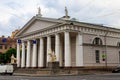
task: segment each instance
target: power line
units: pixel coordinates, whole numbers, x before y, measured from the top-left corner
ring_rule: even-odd
[[[92,3],[92,2],[96,0],[91,0],[81,8],[80,12],[88,8],[89,8],[89,7]]]
[[[81,19],[84,20],[88,20],[95,19],[99,17],[103,17],[113,15],[119,12],[120,12],[120,11],[116,11],[118,12],[112,12],[107,14],[101,15],[98,16],[85,19]],[[118,10],[120,10],[119,8]]]
[[[114,10],[113,12],[101,15],[98,15],[98,16],[85,19],[81,19],[84,20],[88,20],[93,19],[98,17],[102,17],[111,15],[116,14]],[[107,6],[106,3],[107,2],[104,2],[106,6]],[[119,9],[120,10],[119,8],[117,11],[117,13]],[[113,10],[112,8],[111,10]],[[109,3],[109,5],[110,5],[110,4]],[[105,9],[104,10],[105,12]]]

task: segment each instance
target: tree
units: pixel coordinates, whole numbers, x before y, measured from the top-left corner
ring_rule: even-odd
[[[4,63],[4,54],[0,53],[0,64],[3,63]]]
[[[15,48],[11,48],[5,52],[5,57],[4,55],[5,59],[5,61],[4,59],[5,63],[9,63],[11,61],[11,57],[13,53],[16,58],[16,49]]]

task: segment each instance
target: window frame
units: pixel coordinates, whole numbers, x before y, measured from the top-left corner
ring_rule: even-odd
[[[3,49],[3,45],[1,43],[0,45],[0,49]]]
[[[100,63],[100,50],[95,50],[95,59],[96,63]]]
[[[97,45],[103,45],[102,39],[98,37],[96,37],[96,39],[95,37],[92,43],[92,44]]]

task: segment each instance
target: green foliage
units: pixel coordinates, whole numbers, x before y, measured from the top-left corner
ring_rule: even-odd
[[[4,54],[0,54],[0,64],[3,63],[4,63]]]
[[[16,56],[16,49],[14,48],[10,48],[10,49],[6,51],[4,58],[5,63],[9,63],[11,61],[11,57],[13,53],[15,58]]]
[[[107,56],[104,54],[102,54],[102,58],[105,58]]]

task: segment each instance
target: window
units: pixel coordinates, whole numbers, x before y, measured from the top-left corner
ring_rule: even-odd
[[[120,47],[120,42],[119,43],[118,41],[117,46]]]
[[[100,51],[99,50],[95,50],[95,53],[96,63],[100,63]]]
[[[7,49],[7,45],[5,45],[5,49]]]
[[[2,49],[2,45],[0,43],[0,49]]]
[[[102,40],[100,38],[96,37],[93,41],[93,44],[96,45],[102,45]]]

